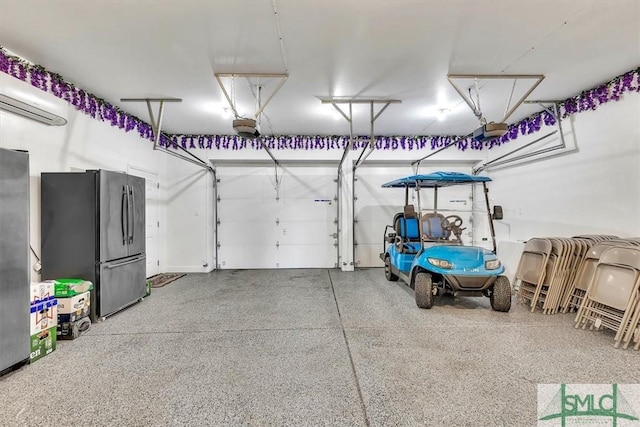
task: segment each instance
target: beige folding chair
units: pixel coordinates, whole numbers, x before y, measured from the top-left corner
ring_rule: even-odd
[[[526,243],[519,261],[515,276],[514,285],[519,284],[518,289],[518,294],[519,300],[523,302],[529,301],[533,311],[537,303],[538,298],[542,289],[550,253],[552,249],[551,243],[548,239],[538,238],[533,238]]]
[[[604,240],[591,247],[584,256],[569,290],[565,298],[563,313],[578,309],[595,272],[595,268],[603,252],[614,246],[629,246],[626,241],[616,239],[614,240]]]
[[[557,313],[563,301],[568,288],[569,288],[575,274],[576,267],[584,249],[583,243],[580,239],[562,238],[550,239],[554,248],[552,252],[557,254],[557,266],[554,273],[553,278],[549,279],[549,294],[543,305],[543,313],[548,314],[553,314]]]
[[[640,290],[636,289],[635,304],[632,310],[631,309],[630,320],[626,328],[626,332],[623,338],[622,342],[624,343],[623,348],[627,349],[632,340],[637,343],[634,347],[635,351],[640,349]],[[618,342],[616,346],[620,343]]]
[[[638,297],[638,287],[640,283],[640,248],[621,246],[612,246],[603,252],[596,267],[594,275],[584,297],[576,318],[576,328],[581,326],[584,330],[588,324],[591,329],[607,328],[616,332],[614,339],[616,348],[629,331],[629,325]]]
[[[570,260],[569,273],[565,281],[564,288],[558,304],[558,310],[566,314],[567,303],[570,297],[571,293],[574,289],[573,285],[581,267],[585,257],[589,250],[592,246],[593,242],[589,240],[578,238],[572,238],[571,240],[574,246],[574,250]]]
[[[605,241],[619,238],[618,236],[610,235],[580,235],[576,236],[572,236],[575,238],[578,238],[590,240],[594,242],[595,243],[599,243]]]
[[[561,285],[562,275],[565,263],[565,255],[566,249],[564,240],[560,238],[549,238],[552,245],[552,250],[549,256],[548,263],[546,271],[545,284],[540,290],[538,299],[542,302],[542,309],[544,314],[549,314],[552,312],[555,298]],[[531,309],[535,310],[535,304]]]

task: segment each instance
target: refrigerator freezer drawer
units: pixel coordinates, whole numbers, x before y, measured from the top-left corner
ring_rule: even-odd
[[[114,313],[136,302],[146,295],[146,256],[143,255],[100,264],[99,274],[100,278],[100,284],[98,288],[98,317],[105,317]]]

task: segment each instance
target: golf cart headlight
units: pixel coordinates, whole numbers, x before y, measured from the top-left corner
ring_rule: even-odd
[[[433,258],[428,258],[429,263],[435,266],[446,269],[451,269],[452,267],[451,263],[449,261]]]
[[[499,268],[501,265],[500,261],[497,259],[493,260],[490,260],[485,262],[485,267],[487,270],[491,270]]]

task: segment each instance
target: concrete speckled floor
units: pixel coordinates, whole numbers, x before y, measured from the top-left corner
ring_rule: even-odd
[[[56,351],[40,361],[0,378],[0,425],[5,426],[255,426],[424,426],[524,426],[536,424],[537,383],[640,383],[639,353],[612,348],[612,334],[573,329],[573,316],[532,314],[522,305],[515,303],[510,314],[491,312],[486,298],[438,298],[432,310],[419,310],[413,302],[413,292],[401,283],[386,282],[382,269],[364,269],[353,273],[320,269],[312,270],[228,271],[206,274],[190,274],[162,288],[154,289],[151,297],[95,325],[78,340],[60,342]]]

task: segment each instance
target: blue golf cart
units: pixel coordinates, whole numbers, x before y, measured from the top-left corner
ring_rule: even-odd
[[[492,214],[489,205],[487,183],[491,178],[454,172],[435,172],[429,174],[415,175],[397,179],[382,185],[383,188],[405,188],[405,205],[403,211],[394,215],[393,224],[385,227],[383,252],[379,254],[385,265],[385,277],[390,281],[401,279],[415,290],[415,300],[418,307],[428,309],[433,306],[435,296],[449,293],[455,296],[489,296],[492,310],[508,313],[511,307],[512,291],[508,278],[503,275],[505,269],[497,257],[493,220],[502,219],[502,208],[496,205]],[[482,247],[464,245],[462,241],[463,221],[461,215],[446,215],[447,209],[438,209],[438,189],[445,187],[481,185],[487,217],[493,245],[493,251]],[[433,207],[422,211],[420,204],[420,193],[421,189],[433,189]],[[409,189],[415,190],[418,207],[417,212],[409,200]]]

